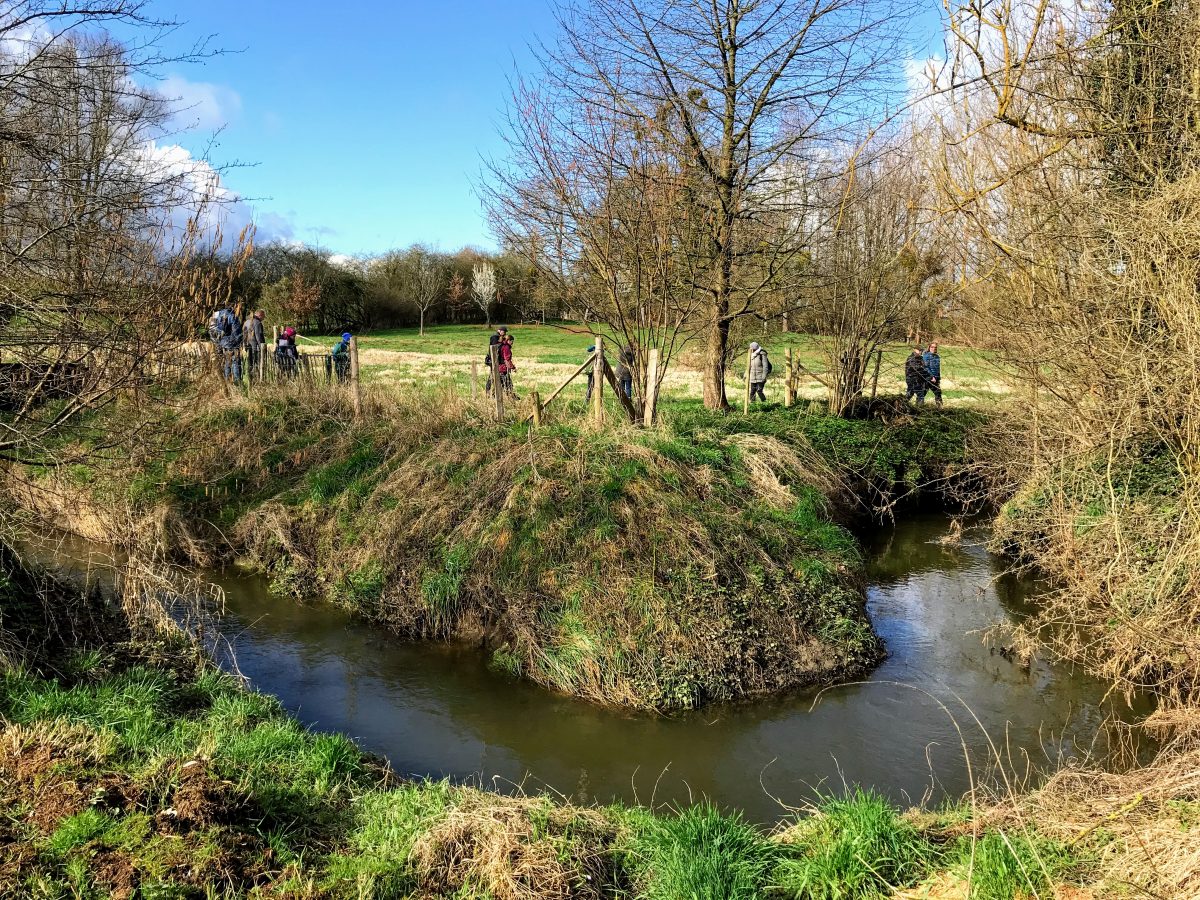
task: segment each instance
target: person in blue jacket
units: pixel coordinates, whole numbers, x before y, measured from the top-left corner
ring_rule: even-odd
[[[928,389],[934,394],[935,402],[938,407],[942,407],[942,392],[940,380],[940,359],[937,342],[932,342],[922,356],[927,374]]]
[[[350,352],[351,334],[347,332],[342,334],[340,342],[334,346],[326,363],[327,381],[331,374],[336,375],[338,383],[345,383],[350,380],[351,368],[351,357]]]

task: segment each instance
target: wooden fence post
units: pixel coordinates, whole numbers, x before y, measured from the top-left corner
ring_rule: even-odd
[[[746,388],[745,386],[743,409],[744,414],[748,414],[750,405],[751,387],[750,378],[751,368],[753,360],[753,351],[748,349],[746,372]]]
[[[532,404],[532,425],[534,430],[540,429],[541,425],[542,410],[539,392],[535,390],[530,393]]]
[[[360,370],[357,337],[351,337],[350,344],[350,374],[354,415],[356,419],[361,417],[362,411],[362,402],[360,380]]]
[[[785,362],[785,374],[784,401],[785,407],[789,408],[793,406],[794,400],[794,379],[793,356],[793,350],[790,346],[786,351]]]
[[[604,356],[603,337],[598,335],[595,344],[595,354],[593,366],[593,393],[592,398],[593,408],[592,412],[594,423],[599,426],[603,424],[604,415],[603,406],[603,387],[605,379],[604,370]]]
[[[271,348],[271,352],[273,356],[278,345],[278,340],[280,333],[280,327],[277,325],[273,325],[273,335]],[[274,370],[276,383],[279,381],[278,375],[279,375],[277,366]]]
[[[476,399],[478,388],[478,361],[473,359],[471,366],[471,380],[470,395],[472,399]]]
[[[496,417],[498,422],[503,420],[504,412],[503,390],[500,382],[499,363],[499,344],[491,344],[490,349],[490,361],[492,388],[495,400]]]
[[[871,397],[872,401],[876,399],[883,352],[881,349],[876,351],[876,355],[873,378]]]
[[[644,407],[644,427],[651,427],[654,423],[658,393],[659,349],[651,348],[649,352],[647,378],[647,386]]]

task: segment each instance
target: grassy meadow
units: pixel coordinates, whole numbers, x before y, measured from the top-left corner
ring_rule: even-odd
[[[358,337],[364,380],[396,386],[424,386],[449,383],[469,393],[472,361],[479,363],[479,379],[486,378],[483,365],[492,329],[479,325],[430,326],[423,337],[415,328],[369,332]],[[574,324],[509,326],[514,337],[515,385],[519,395],[537,389],[544,398],[584,362],[594,337],[588,325]],[[941,350],[945,401],[952,405],[967,405],[1002,399],[1011,392],[1000,370],[985,351],[943,344]],[[792,349],[796,359],[808,370],[823,374],[828,367],[817,339],[809,335],[789,333],[758,339],[767,348],[775,369],[766,389],[768,400],[782,403],[786,350]],[[692,401],[702,399],[699,344],[689,344],[678,355],[664,381],[663,402]],[[904,393],[903,365],[910,348],[898,343],[885,350],[880,377],[879,394]],[[824,399],[826,390],[816,379],[802,374],[797,381],[798,396],[808,400]],[[726,390],[735,405],[746,389],[739,362],[732,366]],[[336,343],[337,336],[303,338],[301,347],[312,353]],[[565,399],[582,401],[586,382],[582,377],[565,393]],[[609,353],[610,362],[616,360],[615,343]]]

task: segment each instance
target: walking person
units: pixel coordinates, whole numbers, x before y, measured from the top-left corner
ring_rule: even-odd
[[[508,330],[506,326],[499,326],[495,332],[490,336],[488,354],[485,359],[488,375],[485,385],[485,396],[491,396],[494,378],[496,374],[493,370],[493,365],[498,365],[499,359],[499,349],[508,335]],[[493,358],[492,348],[496,348],[497,352],[495,360]]]
[[[349,332],[341,334],[341,340],[335,345],[326,361],[326,368],[327,382],[332,380],[331,376],[335,375],[338,383],[343,384],[349,381],[351,370],[350,344],[352,336]]]
[[[921,349],[918,345],[912,351],[905,363],[905,378],[907,391],[905,399],[906,404],[915,397],[918,406],[924,404],[927,390],[929,385],[928,374]]]
[[[227,301],[225,305],[213,313],[209,320],[208,329],[209,335],[216,349],[221,365],[222,376],[227,382],[240,384],[242,375],[242,357],[243,331],[242,324],[234,310],[231,301]]]
[[[765,390],[765,384],[772,370],[767,351],[756,342],[751,342],[750,347],[750,359],[748,376],[750,384],[750,403],[758,401],[766,403]]]
[[[261,371],[262,359],[265,348],[264,322],[265,314],[263,310],[258,309],[243,323],[243,335],[246,352],[247,374],[247,382],[261,378]]]
[[[513,361],[513,336],[506,333],[500,343],[499,348],[500,361],[497,368],[499,376],[499,385],[509,399],[515,401],[520,399],[515,393],[512,380],[512,372],[516,371],[516,367]]]
[[[923,355],[923,360],[927,374],[927,378],[929,390],[933,392],[936,406],[940,408],[943,404],[942,390],[940,380],[941,370],[940,366],[941,362],[938,352],[938,342],[930,342],[928,349]]]
[[[633,374],[634,354],[632,348],[626,347],[621,351],[619,361],[615,373],[619,385],[626,398],[632,400],[633,394]]]
[[[594,388],[594,367],[589,366],[587,370],[587,385],[585,395],[585,405],[589,404]],[[590,356],[596,352],[596,345],[594,344],[587,348],[587,354]],[[607,352],[604,353],[605,365],[607,365]]]

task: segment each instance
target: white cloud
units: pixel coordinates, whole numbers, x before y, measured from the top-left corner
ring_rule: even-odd
[[[237,117],[243,108],[240,95],[230,87],[208,82],[192,81],[180,75],[170,75],[158,86],[159,93],[172,102],[176,110],[175,118],[184,127],[194,127],[210,130],[222,127]]]
[[[181,234],[189,220],[195,219],[201,230],[212,239],[219,233],[223,244],[230,247],[247,226],[254,226],[256,244],[293,240],[295,230],[289,218],[274,212],[259,210],[225,184],[221,173],[206,160],[194,157],[190,151],[180,145],[147,141],[140,148],[134,163],[153,183],[162,184],[169,182],[173,185],[173,201],[169,215],[172,226]]]

